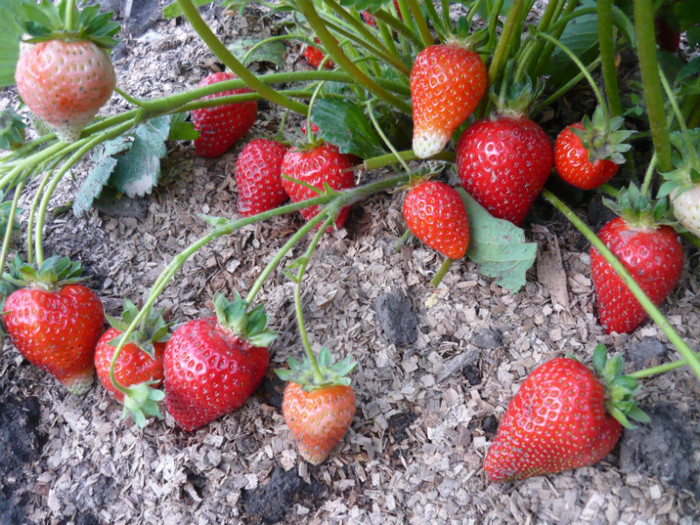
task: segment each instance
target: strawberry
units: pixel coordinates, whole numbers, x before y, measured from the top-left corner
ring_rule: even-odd
[[[452,134],[476,108],[486,91],[488,81],[487,72],[484,62],[476,52],[454,43],[428,46],[416,56],[410,76],[410,85],[413,116],[413,149],[418,158],[428,158],[440,152],[449,141]]]
[[[408,227],[415,236],[427,245],[447,257],[454,259],[464,257],[469,243],[469,230],[467,214],[463,201],[455,189],[443,182],[428,180],[423,180],[412,186],[404,199],[402,211]]]
[[[164,384],[166,409],[184,431],[193,431],[229,412],[239,408],[258,387],[267,371],[269,359],[268,347],[276,334],[267,328],[267,317],[260,306],[248,311],[246,302],[238,296],[230,303],[222,294],[216,294],[213,299],[217,317],[192,320],[179,327],[172,335],[166,346],[164,356],[165,379]]]
[[[239,214],[243,216],[251,216],[275,208],[287,200],[288,196],[282,184],[281,173],[282,160],[288,148],[283,144],[269,139],[254,139],[245,146],[237,158],[235,169],[235,175],[238,192],[238,199],[237,206]]]
[[[194,141],[196,151],[199,156],[208,157],[216,157],[222,155],[252,127],[257,117],[257,101],[251,101],[232,103],[192,110],[192,122],[195,128],[200,132],[200,136]],[[199,88],[237,78],[231,71],[210,74],[200,81]],[[201,100],[207,100],[239,94],[252,93],[250,88],[243,87],[238,89],[228,90],[203,97]]]
[[[116,78],[113,66],[105,49],[90,41],[67,41],[56,39],[50,41],[22,45],[19,59],[16,66],[15,77],[19,94],[32,112],[51,126],[59,139],[65,142],[74,142],[79,138],[81,130],[90,122],[100,109],[110,98],[115,86]]]
[[[348,154],[341,154],[336,146],[324,142],[319,144],[312,145],[306,149],[291,148],[284,157],[281,170],[283,176],[292,178],[319,189],[323,190],[324,184],[328,184],[332,189],[339,190],[350,188],[354,186],[354,174],[351,169],[354,164],[355,156]],[[285,190],[293,202],[297,202],[319,196],[318,193],[311,188],[289,179],[283,178],[282,183]],[[314,205],[299,211],[307,221],[319,213],[319,205]],[[349,213],[349,206],[341,209],[335,221],[336,228],[342,228]]]
[[[462,187],[496,218],[508,220],[517,226],[521,224],[544,185],[552,168],[552,149],[548,137],[538,124],[523,116],[496,114],[472,124],[461,137],[457,146],[457,168]]]
[[[12,342],[22,355],[35,365],[53,375],[72,393],[82,395],[88,391],[92,383],[94,373],[93,356],[97,342],[102,333],[105,318],[101,301],[91,290],[80,284],[80,264],[71,262],[68,258],[53,257],[44,261],[38,269],[22,263],[19,259],[15,260],[15,273],[23,278],[15,283],[25,286],[9,294],[4,307],[4,323]]]
[[[303,53],[303,56],[312,67],[317,68],[320,66],[326,56],[325,53],[316,47],[309,45],[307,45]],[[329,59],[324,62],[324,68],[331,69],[335,66],[334,62],[330,59]],[[314,43],[320,44],[320,38],[314,38]]]
[[[671,193],[673,209],[673,213],[676,218],[687,230],[697,237],[700,237],[700,182],[697,182],[684,191],[675,191]]]
[[[319,354],[317,367],[318,375],[314,374],[312,366],[307,356],[302,363],[292,357],[288,359],[290,370],[275,370],[279,377],[289,382],[285,388],[282,406],[283,414],[288,427],[297,444],[300,455],[311,464],[318,465],[322,463],[342,438],[354,417],[356,406],[354,391],[347,376],[356,366],[348,357],[335,364],[331,363],[332,358],[328,349],[324,347]]]
[[[113,383],[110,371],[116,348],[123,334],[137,317],[139,310],[131,301],[125,300],[124,310],[121,318],[106,316],[111,326],[100,338],[95,349],[94,362],[97,376],[107,391],[118,401],[124,404],[123,419],[129,412],[137,424],[142,427],[146,424],[146,414],[161,417],[157,402],[163,398],[163,392],[156,390],[164,378],[163,355],[168,336],[169,325],[162,319],[162,312],[151,313],[138,325],[136,330],[129,335],[114,364],[114,377],[119,384],[119,388]]]
[[[684,133],[677,131],[670,134],[671,143],[675,149],[673,157],[673,170],[661,174],[665,181],[659,190],[659,198],[669,194],[673,214],[678,221],[692,234],[700,238],[700,157],[695,152],[700,151],[700,133]]]
[[[598,232],[598,236],[619,260],[636,282],[655,305],[660,305],[675,287],[681,276],[684,261],[683,248],[675,231],[669,226],[657,225],[647,216],[638,216],[626,211],[622,217],[617,217],[609,222]],[[598,317],[606,333],[616,332],[623,333],[632,333],[649,315],[610,265],[595,247],[591,247],[590,254],[592,276],[598,301]]]
[[[621,374],[624,364],[618,354],[608,361],[603,344],[596,348],[593,359],[596,370],[602,377],[602,381],[590,370],[578,361],[570,358],[556,358],[537,367],[526,379],[510,403],[499,426],[497,434],[485,458],[484,469],[489,480],[498,482],[520,480],[535,476],[586,466],[600,461],[612,450],[619,438],[622,424],[631,428],[628,418],[647,423],[648,418],[634,403],[634,395],[638,389],[634,380]]]
[[[634,132],[620,129],[623,123],[623,117],[617,117],[611,120],[607,126],[601,108],[597,107],[592,120],[585,116],[583,120],[564,128],[556,138],[554,146],[554,166],[560,177],[568,183],[578,188],[587,190],[595,188],[607,182],[617,173],[619,165],[625,161],[623,153],[630,149],[630,145],[623,142]]]

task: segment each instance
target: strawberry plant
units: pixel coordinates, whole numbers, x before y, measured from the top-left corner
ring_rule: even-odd
[[[155,404],[164,396],[165,408],[184,431],[194,431],[242,406],[266,376],[272,332],[261,306],[251,307],[257,294],[295,248],[306,245],[305,251],[282,271],[293,280],[295,311],[305,359],[289,356],[283,413],[303,459],[320,465],[352,424],[357,399],[349,375],[357,366],[350,355],[333,364],[329,350],[312,351],[301,302],[303,278],[325,232],[346,226],[351,205],[379,194],[395,192],[429,173],[435,178],[413,185],[402,206],[406,229],[447,258],[431,281],[437,287],[452,264],[478,273],[513,293],[523,290],[538,247],[527,239],[537,199],[550,203],[592,244],[590,275],[595,283],[600,332],[634,332],[649,316],[683,357],[659,369],[632,372],[637,379],[687,365],[700,381],[700,360],[659,309],[678,283],[684,263],[682,242],[698,247],[698,171],[697,139],[700,116],[696,58],[680,64],[658,52],[654,22],[659,14],[649,1],[635,1],[629,11],[610,2],[549,2],[534,25],[527,18],[534,2],[466,2],[466,15],[450,16],[448,1],[439,13],[432,2],[356,0],[279,0],[273,9],[290,15],[283,32],[251,46],[239,57],[217,37],[196,9],[206,1],[178,0],[166,8],[166,16],[183,16],[227,71],[210,75],[198,85],[166,96],[138,99],[117,88],[108,53],[119,28],[96,5],[79,10],[73,0],[20,1],[0,11],[15,22],[12,51],[0,55],[0,64],[11,64],[12,76],[0,68],[2,85],[15,85],[28,110],[54,128],[26,141],[15,118],[5,119],[4,145],[13,148],[0,163],[0,191],[12,190],[0,263],[3,268],[11,252],[10,238],[20,202],[29,199],[20,251],[30,266],[8,270],[4,321],[13,343],[28,360],[54,374],[74,392],[85,393],[94,361],[104,385],[140,425],[160,411]],[[193,141],[191,148],[201,156],[235,155],[235,146],[255,128],[259,100],[285,111],[278,138],[288,131],[287,113],[307,122],[302,144],[290,148],[254,136],[236,157],[237,212],[224,217],[202,216],[208,231],[170,259],[138,310],[130,304],[109,345],[95,350],[104,319],[96,297],[73,282],[61,288],[59,277],[74,280],[73,264],[44,254],[47,214],[61,180],[83,159],[93,168],[79,186],[72,210],[77,215],[89,213],[94,200],[148,194],[159,183],[160,163],[171,141]],[[499,481],[555,472],[597,462],[616,444],[625,414],[644,420],[627,396],[638,388],[621,374],[619,361],[596,350],[592,359],[606,379],[602,382],[576,360],[559,357],[534,371],[512,403],[485,461],[487,477]],[[268,261],[244,298],[213,297],[216,316],[189,320],[174,331],[163,351],[163,376],[158,372],[159,346],[167,337],[168,326],[153,313],[160,295],[192,256],[214,241],[256,223],[299,211],[305,219]],[[618,196],[637,210],[623,211],[596,235],[562,199],[549,176],[554,166],[561,178],[581,190]],[[257,74],[248,61],[255,52],[282,41],[284,49],[303,54],[313,67]],[[73,344],[61,348],[53,325],[39,321],[48,305],[66,325],[84,318]],[[573,88],[587,91],[590,103],[573,118],[553,123]],[[641,80],[639,87],[619,84],[616,55],[628,49]],[[93,119],[114,91],[130,109]],[[622,101],[642,100],[634,119],[625,120]],[[576,390],[576,395],[553,399],[556,384]],[[47,283],[13,292],[22,277]],[[576,435],[564,445],[550,445],[568,431]],[[575,422],[549,410],[556,401]],[[122,372],[127,361],[140,362],[133,375]],[[652,151],[629,146],[647,137]],[[65,373],[56,361],[80,363]],[[69,96],[78,84],[86,90],[85,96]],[[676,220],[659,215],[670,204]],[[691,36],[697,28],[686,22],[679,25]],[[361,11],[371,12],[374,24],[363,22]],[[221,5],[241,7],[241,1],[221,0]],[[462,183],[457,191],[448,183],[451,176]],[[538,418],[553,421],[553,427],[543,428]],[[163,377],[163,394],[154,389]],[[53,52],[42,67],[42,55]]]

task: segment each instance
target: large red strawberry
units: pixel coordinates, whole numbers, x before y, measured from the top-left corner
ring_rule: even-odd
[[[200,136],[195,141],[195,148],[198,155],[206,157],[214,157],[222,155],[252,127],[257,117],[257,101],[238,102],[196,109],[192,111],[192,122],[195,128],[200,132]],[[237,78],[231,71],[209,74],[198,85],[202,87]],[[239,94],[252,93],[250,88],[243,87],[237,89],[227,90],[203,97],[201,100],[207,100]]]
[[[102,303],[92,291],[76,282],[80,280],[80,265],[65,258],[53,257],[44,261],[38,270],[15,260],[15,273],[21,275],[25,286],[11,293],[5,302],[3,319],[8,333],[14,345],[31,363],[48,372],[59,380],[70,392],[81,395],[88,391],[92,383],[94,372],[93,357],[96,344],[102,333],[105,318]]]
[[[539,125],[524,116],[504,115],[497,114],[473,123],[461,137],[457,146],[457,168],[462,187],[495,217],[508,220],[517,226],[521,224],[544,185],[552,168],[552,149],[548,137]]]
[[[242,216],[251,216],[275,208],[287,200],[288,196],[282,184],[281,173],[282,161],[287,150],[285,145],[274,140],[261,138],[252,140],[244,147],[237,159],[235,169],[235,176],[238,192],[237,209]]]
[[[684,260],[683,249],[677,234],[670,226],[657,225],[651,215],[624,208],[622,217],[618,217],[609,222],[598,232],[598,236],[619,260],[627,271],[655,305],[660,305],[675,287],[681,276]],[[595,247],[591,247],[590,254],[592,276],[598,301],[598,317],[606,333],[616,332],[623,333],[632,333],[649,315],[613,268]]]
[[[443,182],[428,180],[423,180],[412,186],[404,199],[402,210],[404,218],[411,232],[424,243],[447,257],[454,259],[464,257],[469,243],[469,230],[468,219],[464,203],[456,190]]]
[[[488,80],[487,70],[483,61],[476,52],[454,43],[431,45],[418,54],[413,65],[410,78],[411,97],[413,117],[413,149],[418,158],[428,158],[440,152],[449,141],[452,134],[471,114],[477,106],[486,91]]]
[[[498,482],[520,480],[530,477],[586,466],[600,461],[611,451],[619,439],[622,423],[629,427],[628,417],[637,421],[648,421],[648,417],[635,406],[633,398],[637,388],[633,379],[620,375],[623,367],[619,354],[607,361],[604,345],[599,345],[594,354],[594,364],[603,381],[577,360],[566,358],[556,358],[539,366],[528,376],[511,402],[499,426],[497,434],[485,458],[484,469],[489,480]]]
[[[220,293],[213,297],[217,317],[192,320],[179,327],[172,335],[166,346],[164,357],[165,379],[164,384],[166,408],[181,428],[186,431],[193,431],[229,412],[239,408],[258,387],[267,371],[269,359],[268,347],[275,335],[267,326],[267,317],[260,306],[248,311],[246,302],[238,296],[230,303]]]
[[[592,120],[586,115],[582,120],[563,129],[556,138],[554,145],[554,167],[561,178],[570,184],[581,189],[593,189],[603,184],[609,180],[617,173],[619,165],[625,162],[623,153],[629,150],[630,146],[624,142],[634,131],[620,129],[624,121],[622,117],[617,117],[611,120],[606,124],[604,115],[600,106],[594,111]]]
[[[302,149],[292,148],[286,154],[283,160],[281,171],[282,175],[298,180],[322,191],[324,183],[336,190],[348,189],[354,186],[354,174],[351,169],[355,161],[355,156],[348,154],[341,154],[336,146],[324,142]],[[320,195],[311,188],[297,182],[283,178],[283,187],[294,203],[316,197]],[[307,221],[319,213],[319,205],[314,205],[299,211]],[[341,209],[335,221],[336,228],[341,228],[344,224],[350,209],[346,207]]]
[[[97,376],[107,391],[118,401],[124,404],[123,418],[128,412],[140,427],[145,426],[147,414],[161,417],[157,402],[163,399],[163,392],[156,390],[164,378],[163,359],[164,349],[169,336],[168,332],[169,326],[163,319],[161,312],[152,312],[141,321],[134,332],[129,335],[114,363],[114,379],[118,382],[119,388],[113,383],[111,371],[115,352],[125,333],[140,312],[130,300],[125,300],[124,310],[121,318],[106,317],[111,326],[100,338],[95,349],[94,362]]]
[[[328,349],[324,347],[319,354],[316,368],[318,375],[314,373],[308,357],[301,363],[293,357],[289,359],[290,370],[276,370],[279,377],[289,383],[285,389],[282,406],[284,418],[297,444],[299,454],[307,461],[314,465],[322,463],[342,438],[354,417],[356,401],[353,389],[347,376],[357,364],[346,358],[335,364],[331,364],[332,358]]]

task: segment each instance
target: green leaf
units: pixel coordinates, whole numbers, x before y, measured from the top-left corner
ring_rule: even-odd
[[[593,364],[594,368],[598,373],[602,373],[603,370],[607,361],[607,351],[606,347],[603,343],[599,343],[594,350],[593,357]]]
[[[157,185],[161,170],[160,161],[167,153],[165,142],[168,137],[170,128],[168,115],[150,120],[139,125],[133,133],[133,147],[118,157],[118,163],[109,181],[109,185],[130,197],[143,196],[151,192],[152,188]]]
[[[274,64],[279,69],[284,68],[285,64],[284,56],[286,52],[286,48],[282,42],[278,40],[265,42],[266,39],[254,38],[237,38],[231,45],[227,46],[230,52],[247,67],[252,63],[261,62],[266,62]],[[248,53],[254,46],[255,48],[252,52]]]
[[[173,141],[178,140],[182,141],[187,140],[194,140],[198,138],[200,134],[198,130],[196,130],[191,122],[186,121],[187,115],[186,113],[177,113],[179,114],[172,115],[169,135],[168,140]]]
[[[473,261],[479,265],[478,269],[479,273],[496,279],[497,284],[515,293],[525,285],[527,271],[534,263],[536,257],[537,243],[525,242],[525,236],[523,231],[508,221],[494,218],[463,189],[457,189],[464,202],[468,216],[470,232],[470,243],[466,255]]]
[[[182,15],[182,11],[176,0],[174,0],[171,4],[167,5],[163,10],[163,18],[168,19],[175,18]],[[193,0],[192,3],[197,7],[198,7],[213,3],[216,1],[214,0]]]
[[[384,154],[385,150],[381,146],[382,142],[366,115],[362,107],[348,100],[322,99],[316,101],[313,107],[311,121],[319,127],[319,136],[328,142],[338,146],[340,153],[351,153],[363,158],[368,158]]]
[[[0,87],[10,86],[15,83],[14,76],[16,63],[19,56],[19,45],[21,38],[25,31],[21,21],[25,16],[24,6],[30,5],[29,0],[0,0],[0,18],[3,26],[0,32]]]

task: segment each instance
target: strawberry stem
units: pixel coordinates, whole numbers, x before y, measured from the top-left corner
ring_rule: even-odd
[[[366,102],[367,109],[367,113],[372,124],[375,129],[388,148],[394,156],[400,163],[408,174],[411,171],[407,163],[397,151],[391,142],[381,128],[372,110],[372,101],[370,100]]]
[[[427,47],[434,44],[434,40],[431,33],[421,7],[417,0],[406,0],[407,4],[417,28],[424,47]]]
[[[75,31],[75,0],[67,0],[65,6],[65,28],[66,32],[71,33]]]
[[[448,257],[443,262],[437,273],[436,273],[434,277],[431,281],[431,285],[437,288],[449,270],[454,260]]]
[[[680,359],[654,367],[651,367],[630,373],[626,375],[635,379],[641,379],[668,372],[682,367],[688,365],[688,362],[684,359]],[[696,358],[700,358],[700,352],[693,353]]]
[[[698,379],[700,379],[700,362],[693,352],[643,291],[621,263],[595,233],[570,209],[549,190],[544,189],[541,195],[570,221],[595,247],[620,277],[635,297],[684,358]]]
[[[505,67],[510,50],[512,48],[515,38],[520,38],[520,31],[523,7],[523,0],[515,0],[512,4],[509,10],[499,39],[495,50],[492,57],[488,73],[489,85],[494,85],[501,74],[501,70]]]
[[[611,0],[597,0],[599,47],[605,88],[605,92],[611,117],[615,117],[622,114],[622,108],[620,100],[619,89],[617,77],[617,69],[615,63],[615,49],[614,30],[612,22],[612,4]]]

